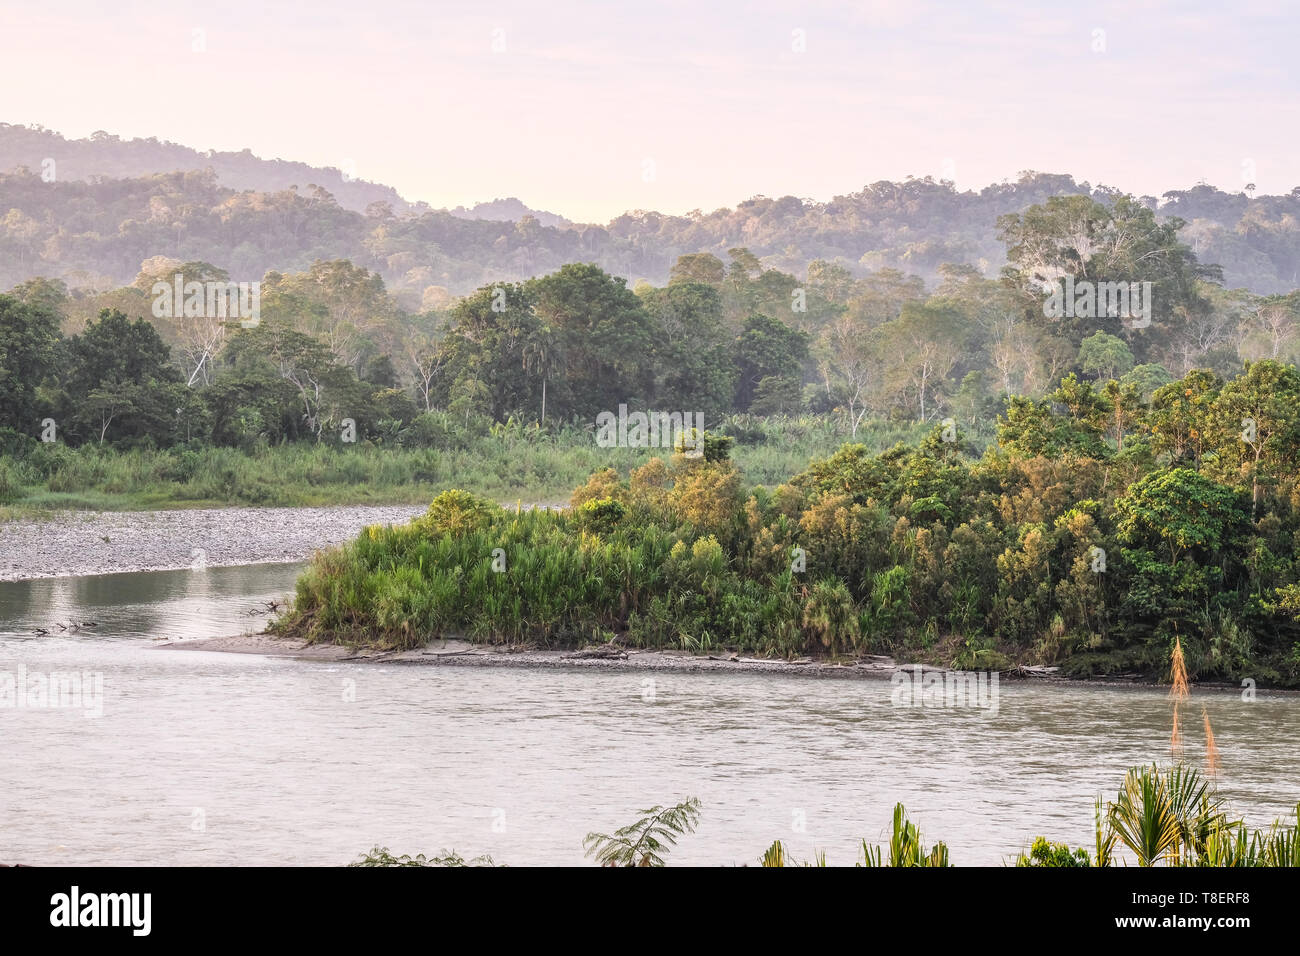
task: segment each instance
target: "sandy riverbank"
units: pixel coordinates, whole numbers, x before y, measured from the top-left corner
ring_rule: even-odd
[[[838,663],[805,658],[791,660],[754,658],[726,653],[707,655],[681,651],[628,649],[611,654],[601,651],[518,649],[472,643],[456,639],[432,642],[421,650],[387,651],[323,643],[309,644],[301,640],[259,633],[156,644],[156,650],[242,653],[317,661],[463,667],[507,667],[533,669],[605,670],[692,673],[730,673],[771,674],[826,679],[889,679],[897,670],[920,668],[925,672],[945,673],[946,668],[902,662],[887,656],[873,655],[851,662]],[[1061,677],[1056,668],[1033,668],[1001,672],[1001,680],[1028,683],[1166,691],[1168,686],[1132,677],[1098,678],[1083,680]],[[1196,691],[1239,694],[1242,689],[1234,684],[1195,684]],[[1269,689],[1260,693],[1285,696],[1300,695],[1300,691]]]
[[[185,569],[201,563],[211,567],[305,560],[317,549],[351,540],[366,524],[403,523],[424,512],[423,506],[401,505],[397,506],[340,506],[309,508],[233,508],[131,512],[61,512],[46,520],[21,519],[0,523],[0,581],[121,572]]]
[[[373,662],[443,666],[494,666],[532,668],[610,669],[689,672],[753,672],[797,674],[824,677],[887,677],[900,666],[889,657],[870,657],[849,665],[808,660],[767,660],[728,654],[707,655],[661,650],[629,650],[608,655],[600,652],[565,650],[516,650],[453,639],[433,642],[423,649],[404,651],[383,651],[330,644],[307,644],[301,640],[280,638],[265,633],[173,642],[157,646],[164,650],[192,650],[246,653],[310,660]]]

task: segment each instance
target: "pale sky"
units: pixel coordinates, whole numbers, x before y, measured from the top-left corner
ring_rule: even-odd
[[[441,208],[510,196],[577,220],[602,222],[628,209],[711,210],[760,194],[826,199],[878,180],[930,175],[974,189],[1036,168],[1151,195],[1205,181],[1234,193],[1253,181],[1261,192],[1286,192],[1300,184],[1299,6],[1280,2],[979,2],[975,0],[687,2],[419,2],[318,0],[308,3],[0,0],[0,121],[42,125],[76,139],[99,129],[125,137],[159,137],[199,149],[240,150],[319,165],[354,164],[357,177],[393,185],[404,197]]]

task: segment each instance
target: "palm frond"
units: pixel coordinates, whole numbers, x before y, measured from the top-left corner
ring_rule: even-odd
[[[592,832],[583,839],[585,855],[594,857],[600,866],[661,867],[665,865],[663,857],[676,843],[681,836],[693,832],[698,822],[701,804],[698,798],[693,797],[671,807],[658,806],[638,811],[641,818],[610,835]]]

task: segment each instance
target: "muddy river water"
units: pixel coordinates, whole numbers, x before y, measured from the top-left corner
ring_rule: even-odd
[[[1114,792],[1129,765],[1169,758],[1170,702],[1160,690],[1001,682],[996,714],[976,707],[900,707],[889,680],[823,680],[765,674],[663,674],[305,661],[254,655],[158,650],[159,642],[261,630],[265,603],[291,592],[298,564],[53,578],[0,584],[0,862],[39,864],[343,864],[378,844],[400,853],[488,854],[508,864],[582,864],[582,836],[630,823],[636,809],[698,795],[703,804],[700,826],[669,857],[675,863],[751,863],[778,837],[800,860],[824,850],[831,865],[853,863],[863,838],[884,843],[893,805],[902,801],[928,841],[945,839],[955,864],[1000,864],[1039,834],[1091,848],[1094,796]],[[1202,752],[1201,707],[1210,715],[1221,757],[1218,786],[1233,808],[1255,826],[1292,813],[1300,792],[1295,754],[1300,735],[1300,697],[1197,690],[1184,717],[1190,760]]]

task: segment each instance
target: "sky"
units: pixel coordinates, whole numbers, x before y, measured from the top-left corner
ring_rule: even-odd
[[[629,210],[710,211],[758,195],[828,199],[878,181],[930,175],[974,190],[1037,169],[1151,196],[1205,182],[1229,191],[1287,192],[1300,183],[1300,76],[1295,66],[1300,4],[1281,2],[988,2],[947,0],[606,2],[449,2],[229,0],[223,3],[0,0],[0,121],[45,126],[75,139],[101,129],[125,138],[154,136],[200,149],[234,150],[342,168],[440,208],[516,195],[532,207],[600,223]]]

